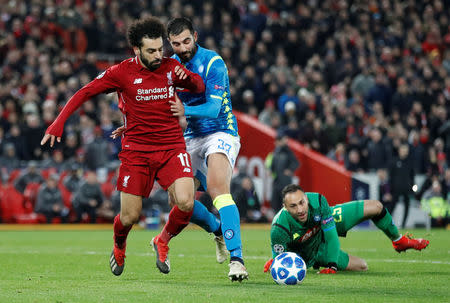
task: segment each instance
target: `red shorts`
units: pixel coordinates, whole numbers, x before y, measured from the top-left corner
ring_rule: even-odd
[[[121,162],[117,184],[117,190],[127,193],[139,196],[148,197],[152,189],[155,179],[165,191],[177,178],[188,177],[193,178],[190,156],[184,148],[179,149],[150,152],[146,152],[127,150],[122,150],[119,155]]]

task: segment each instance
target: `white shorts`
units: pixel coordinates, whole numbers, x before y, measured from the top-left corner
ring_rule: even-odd
[[[233,170],[240,148],[240,138],[224,132],[217,132],[204,137],[190,138],[186,138],[186,148],[191,157],[191,162],[194,176],[200,181],[202,186],[199,190],[206,190],[207,163],[207,159],[210,154],[219,153],[225,154]]]

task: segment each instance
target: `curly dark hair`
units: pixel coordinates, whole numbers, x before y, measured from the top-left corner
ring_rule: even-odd
[[[167,28],[168,35],[179,35],[183,30],[188,29],[192,35],[194,32],[193,26],[191,20],[185,17],[178,17],[180,18],[175,18],[169,21]]]
[[[145,38],[155,39],[161,37],[164,39],[166,35],[166,31],[165,27],[160,20],[154,17],[150,17],[142,20],[137,20],[129,27],[128,32],[128,41],[132,47],[142,47],[143,43],[142,44],[142,40],[145,36]]]
[[[283,200],[284,201],[285,196],[289,193],[294,193],[292,192],[300,191],[304,192],[304,190],[299,185],[293,184],[289,184],[283,188],[282,192],[281,192]]]

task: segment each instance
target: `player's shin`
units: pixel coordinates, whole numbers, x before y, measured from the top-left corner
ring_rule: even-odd
[[[222,194],[224,195],[217,196],[213,202],[215,207],[218,209],[220,215],[221,221],[221,227],[227,249],[230,251],[230,256],[232,261],[234,260],[238,261],[243,262],[242,257],[242,249],[240,229],[240,218],[239,214],[238,209],[232,198],[231,194]]]
[[[131,230],[132,226],[132,225],[127,226],[123,226],[123,225],[120,219],[120,214],[118,214],[114,219],[114,228],[113,226],[114,232],[114,239],[116,243],[119,248],[122,248],[125,242],[129,232]]]
[[[220,236],[222,233],[220,229],[220,220],[210,212],[208,210],[200,201],[195,200],[193,210],[192,216],[190,222],[197,224],[209,233],[213,233],[217,236]]]
[[[378,215],[372,218],[372,220],[377,227],[381,230],[393,241],[398,240],[401,236],[396,225],[394,223],[391,215],[387,209],[383,207],[383,208],[382,212]]]
[[[179,234],[188,224],[193,212],[193,210],[186,212],[179,209],[178,206],[174,206],[169,214],[168,220],[165,225],[159,236],[159,240],[167,244],[170,240],[172,238]]]

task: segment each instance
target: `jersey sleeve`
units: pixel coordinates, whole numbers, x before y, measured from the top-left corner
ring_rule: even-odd
[[[323,232],[324,238],[324,244],[326,248],[326,255],[325,257],[327,265],[331,263],[337,264],[340,249],[340,245],[335,223],[332,213],[331,209],[326,199],[323,195],[320,195],[319,198],[322,217],[321,228]]]
[[[225,90],[228,84],[227,77],[228,72],[224,60],[219,56],[215,56],[210,59],[207,65],[205,85],[205,96],[206,102],[200,105],[190,106],[185,106],[185,115],[189,116],[205,118],[217,118],[220,112],[221,107]]]
[[[290,241],[290,235],[286,227],[277,223],[273,223],[271,229],[271,242],[272,256],[274,259],[277,255],[282,253],[288,251],[288,244]]]
[[[120,88],[120,83],[117,76],[119,73],[119,65],[114,65],[102,73],[89,83],[84,86],[73,95],[66,104],[54,122],[47,128],[46,134],[54,135],[57,137],[61,137],[65,122],[71,114],[77,110],[82,104],[91,98],[101,93],[111,92]]]

